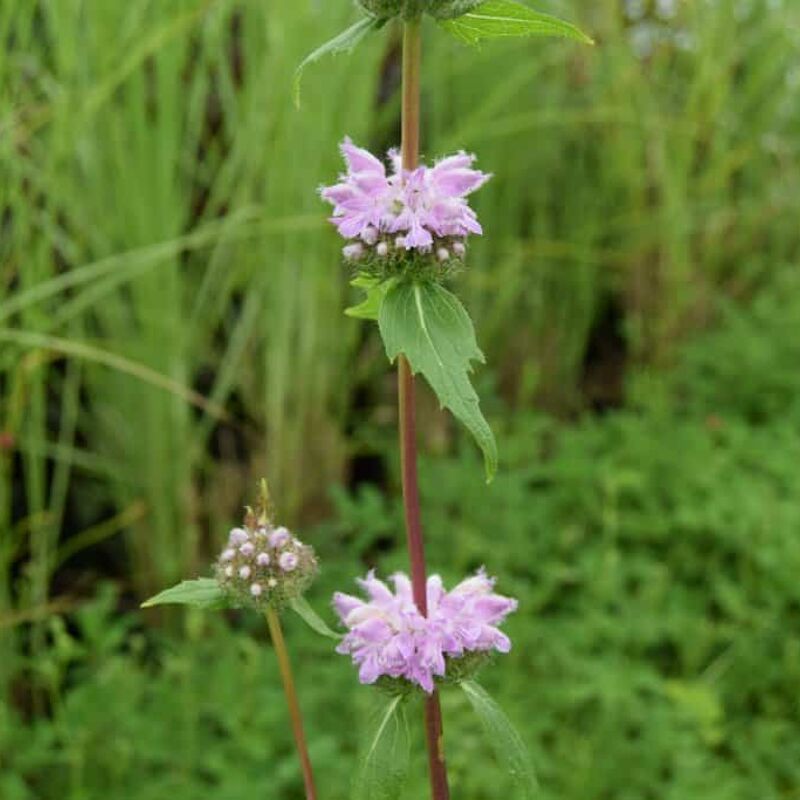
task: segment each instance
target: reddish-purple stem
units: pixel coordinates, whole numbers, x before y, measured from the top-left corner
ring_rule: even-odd
[[[427,616],[426,569],[420,511],[417,469],[417,455],[415,401],[415,380],[407,359],[401,355],[398,359],[399,428],[403,497],[414,600],[421,613]],[[403,32],[402,143],[401,149],[403,170],[412,170],[418,165],[419,147],[421,40],[420,18],[405,20]],[[434,692],[425,699],[425,726],[432,796],[433,800],[446,800],[450,797],[443,744],[442,718],[438,692]]]

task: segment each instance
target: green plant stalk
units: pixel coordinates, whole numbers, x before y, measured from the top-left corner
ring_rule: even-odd
[[[415,403],[415,380],[407,359],[401,354],[398,358],[398,383],[399,429],[403,498],[414,600],[421,613],[427,616],[426,583],[426,569],[418,487]],[[413,169],[418,165],[419,149],[421,43],[421,19],[417,17],[405,21],[403,28],[402,111],[402,131],[401,150],[403,171]],[[437,800],[449,800],[449,792],[443,743],[442,719],[438,691],[425,698],[424,713],[432,799]]]
[[[275,610],[270,608],[265,614],[278,662],[289,711],[293,733],[297,749],[304,781],[306,800],[317,800],[312,767],[307,747],[299,704],[293,680],[291,665],[279,617]]]

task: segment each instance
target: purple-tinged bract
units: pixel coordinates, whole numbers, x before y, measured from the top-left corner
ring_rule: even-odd
[[[333,600],[334,608],[348,631],[337,648],[338,652],[350,655],[359,669],[359,680],[369,685],[382,677],[407,680],[429,693],[433,691],[435,678],[444,676],[449,665],[474,653],[507,652],[512,648],[509,638],[497,627],[517,606],[516,600],[493,593],[494,582],[482,569],[474,576],[463,581],[449,592],[445,591],[440,576],[430,576],[427,583],[428,616],[424,618],[414,603],[411,584],[407,576],[399,572],[392,577],[394,592],[371,572],[359,583],[369,597],[366,601],[348,594],[336,593]]]
[[[340,147],[347,167],[337,184],[320,189],[321,197],[333,205],[331,221],[348,242],[343,251],[347,260],[358,261],[372,254],[380,258],[396,257],[398,251],[430,254],[440,261],[463,258],[465,240],[471,234],[482,234],[482,229],[476,215],[467,202],[467,196],[482,186],[492,176],[471,168],[476,157],[463,151],[438,161],[431,167],[422,165],[413,170],[403,170],[399,153],[391,149],[388,154],[391,171],[375,156],[346,138]]]

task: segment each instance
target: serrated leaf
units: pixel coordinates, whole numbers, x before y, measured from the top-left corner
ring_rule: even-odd
[[[414,373],[422,373],[435,392],[442,406],[448,408],[470,431],[483,452],[487,481],[492,480],[497,468],[497,450],[494,436],[480,409],[479,398],[469,380],[473,361],[484,363],[485,359],[477,344],[472,322],[467,312],[456,297],[436,283],[402,282],[391,287],[380,308],[379,326],[389,360],[393,362],[400,353],[407,358]]]
[[[206,609],[218,609],[228,607],[225,596],[215,579],[208,578],[183,581],[183,582],[165,590],[143,602],[141,607],[149,607],[167,604],[180,604],[193,606]]]
[[[378,321],[380,307],[391,285],[392,281],[383,281],[376,277],[368,275],[359,275],[350,282],[351,286],[364,290],[367,298],[359,304],[346,309],[344,313],[348,316],[355,318]]]
[[[307,55],[297,68],[295,72],[293,84],[293,93],[295,105],[299,107],[300,103],[300,86],[304,70],[311,64],[319,60],[325,56],[352,52],[355,48],[370,32],[379,30],[386,22],[375,17],[368,16],[361,19],[353,25],[323,44]]]
[[[402,791],[408,775],[410,756],[410,738],[404,703],[404,695],[390,697],[375,715],[367,737],[354,783],[353,800],[396,800]]]
[[[469,44],[475,44],[484,39],[529,36],[543,36],[567,38],[589,44],[594,44],[593,40],[574,25],[547,14],[539,13],[514,0],[489,0],[457,18],[439,21],[441,27],[458,39]]]
[[[509,773],[522,792],[525,799],[535,796],[537,785],[535,774],[528,751],[521,737],[501,708],[479,684],[472,680],[459,683],[478,717],[486,734],[487,740],[495,752],[499,761],[504,764]]]
[[[289,605],[304,621],[312,629],[323,636],[337,640],[341,639],[342,635],[332,630],[303,597],[298,597],[291,600]]]

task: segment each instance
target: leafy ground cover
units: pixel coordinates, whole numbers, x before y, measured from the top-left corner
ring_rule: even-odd
[[[796,689],[800,680],[800,422],[797,323],[797,278],[790,272],[746,307],[724,306],[717,329],[687,346],[676,369],[631,380],[629,404],[621,410],[566,423],[540,413],[513,414],[498,427],[505,462],[486,501],[479,491],[479,455],[467,446],[457,457],[429,459],[422,464],[431,564],[449,580],[484,562],[521,605],[507,626],[515,648],[484,680],[513,717],[534,753],[544,799],[608,800],[787,800],[800,791],[800,713]],[[300,785],[275,667],[263,631],[243,617],[183,611],[153,628],[139,612],[119,613],[118,590],[107,584],[82,609],[49,618],[46,653],[34,663],[17,662],[18,702],[0,709],[0,796],[7,800],[60,800],[196,798],[299,797]],[[294,618],[287,626],[324,797],[346,798],[358,744],[357,731],[369,711],[349,664]],[[372,564],[387,572],[404,564],[404,554],[391,548],[401,512],[366,483],[356,493],[336,490],[333,519],[304,534],[319,550],[324,569],[309,598],[323,614],[330,594]],[[475,800],[512,797],[460,692],[445,693],[443,698],[454,796]],[[405,796],[422,797],[425,780],[417,776]],[[33,699],[22,688],[31,682],[40,688]]]

